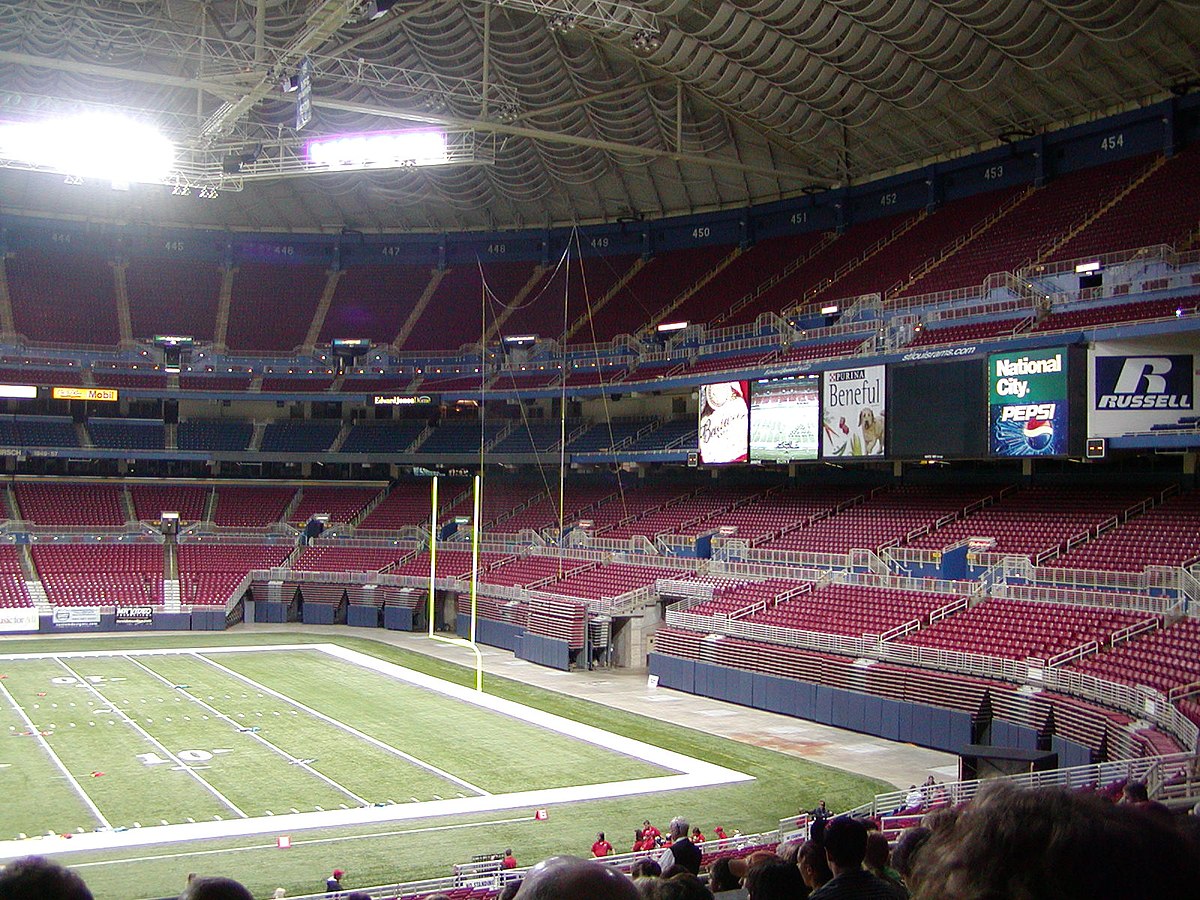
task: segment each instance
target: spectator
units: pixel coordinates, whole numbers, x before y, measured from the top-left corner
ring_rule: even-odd
[[[789,840],[778,845],[776,849],[776,855],[788,862],[796,865],[798,853],[803,842],[796,840]]]
[[[1149,798],[1146,783],[1141,781],[1129,781],[1124,786],[1120,803],[1146,814],[1160,817],[1164,822],[1173,822],[1173,815],[1166,805]]]
[[[334,893],[342,890],[341,880],[344,875],[344,871],[340,869],[334,869],[331,875],[326,881],[326,893]]]
[[[745,885],[749,900],[793,900],[806,895],[807,890],[797,866],[777,857],[756,863],[748,870],[745,880]]]
[[[518,864],[511,848],[505,850],[504,858],[501,861],[501,868],[506,870],[517,868]]]
[[[833,876],[828,864],[825,854],[823,844],[813,840],[808,840],[802,845],[797,852],[796,864],[809,891],[814,891],[831,880]]]
[[[567,856],[549,858],[530,869],[516,895],[516,900],[606,900],[639,900],[639,893],[632,880],[615,870],[598,862]]]
[[[673,876],[656,879],[644,879],[638,883],[638,889],[643,900],[713,900],[713,894],[696,876],[688,872],[681,872]]]
[[[203,876],[191,879],[180,896],[179,900],[254,900],[248,889],[240,883],[230,878],[211,876]]]
[[[758,850],[744,857],[730,859],[730,871],[744,883],[745,879],[752,868],[762,863],[779,859],[777,854],[764,850]]]
[[[864,868],[879,878],[893,884],[898,888],[903,889],[903,882],[899,872],[890,865],[891,850],[887,839],[880,831],[869,831],[867,839],[866,851],[864,859]]]
[[[908,884],[917,855],[928,840],[932,832],[929,828],[922,826],[916,826],[903,831],[897,840],[892,856],[892,864],[905,884]]]
[[[658,861],[664,872],[674,865],[678,865],[695,876],[699,874],[702,854],[699,848],[688,838],[689,822],[681,816],[677,816],[671,820],[669,828],[670,845],[664,852]]]
[[[731,857],[721,857],[712,863],[709,869],[709,888],[714,893],[736,890],[741,886],[741,879],[731,871]]]
[[[93,896],[79,875],[43,857],[30,856],[11,861],[0,873],[0,900],[92,900]]]
[[[655,860],[647,857],[643,857],[635,861],[631,867],[630,874],[634,879],[643,878],[655,878],[660,877],[663,873],[661,868]]]
[[[655,849],[656,845],[653,838],[646,837],[643,831],[639,829],[635,831],[635,840],[630,852],[646,851]]]
[[[649,820],[645,820],[642,828],[643,838],[648,839],[654,842],[654,846],[659,846],[662,841],[662,834],[656,827],[651,824]]]
[[[520,889],[522,882],[519,878],[505,884],[498,896],[497,900],[513,900]]]
[[[814,900],[897,900],[908,895],[894,886],[879,879],[862,868],[867,842],[867,829],[864,823],[849,816],[841,816],[830,821],[825,828],[825,853],[833,878],[809,896]]]
[[[593,858],[601,858],[610,855],[613,851],[613,847],[605,838],[604,832],[598,832],[597,839],[592,846],[591,850]]]
[[[911,785],[905,799],[905,809],[911,811],[919,811],[923,809],[925,802],[925,794],[923,789],[915,785]]]
[[[1056,788],[1022,789],[998,783],[984,789],[951,826],[934,831],[915,862],[911,886],[915,897],[978,900],[1002,897],[1054,900],[1092,900],[1099,897],[1117,897],[1127,900],[1182,900],[1195,897],[1200,880],[1200,852],[1192,841],[1171,824],[1122,805],[1111,805],[1098,796]]]

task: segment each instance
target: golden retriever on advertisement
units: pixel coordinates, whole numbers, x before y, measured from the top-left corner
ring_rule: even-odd
[[[864,445],[865,456],[883,452],[883,448],[885,425],[885,420],[883,411],[877,413],[869,408],[864,408],[860,411],[859,420],[859,425]]]

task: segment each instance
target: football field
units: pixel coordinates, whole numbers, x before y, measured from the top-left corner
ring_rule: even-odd
[[[37,852],[78,869],[99,899],[177,895],[188,872],[231,875],[263,897],[282,884],[293,895],[317,889],[333,866],[348,869],[354,887],[449,875],[452,864],[512,846],[523,865],[562,851],[585,854],[597,830],[606,830],[620,849],[644,817],[661,824],[681,811],[703,826],[761,832],[819,797],[842,809],[890,786],[765,749],[561,695],[496,675],[485,676],[485,693],[475,692],[473,672],[451,663],[361,638],[298,633],[266,635],[240,634],[4,640],[0,664],[0,860]]]
[[[283,829],[393,821],[440,814],[481,812],[736,782],[749,776],[459,686],[334,645],[305,645],[33,654],[3,658],[0,685],[7,735],[2,776],[10,801],[0,811],[0,836],[10,839],[37,834],[74,836],[58,853],[188,839],[274,833]],[[0,855],[12,855],[11,845],[0,844]]]

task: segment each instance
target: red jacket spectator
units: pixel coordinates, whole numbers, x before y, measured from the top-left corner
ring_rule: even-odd
[[[599,858],[607,856],[611,854],[613,850],[612,845],[606,840],[603,832],[599,832],[597,838],[591,848],[593,857]]]

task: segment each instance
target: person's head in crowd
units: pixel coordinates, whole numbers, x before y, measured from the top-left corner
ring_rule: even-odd
[[[657,878],[663,874],[661,867],[657,861],[649,857],[642,857],[634,862],[631,867],[630,872],[631,877],[636,878]]]
[[[498,900],[513,900],[520,888],[522,883],[520,879],[507,882],[501,890],[498,896]]]
[[[682,839],[687,838],[689,833],[690,823],[683,816],[676,816],[671,821],[669,827],[669,837],[672,842]]]
[[[248,889],[239,882],[231,878],[218,876],[200,876],[190,880],[178,900],[253,900],[253,896]]]
[[[1126,783],[1123,788],[1121,802],[1128,803],[1132,803],[1147,802],[1149,799],[1147,786],[1144,782],[1131,780]]]
[[[639,895],[633,881],[622,873],[593,860],[586,860],[570,856],[559,856],[549,858],[530,869],[524,877],[521,888],[516,895],[517,900],[578,900],[583,897],[592,900],[636,900]]]
[[[827,824],[824,835],[824,846],[829,867],[835,877],[843,873],[860,869],[865,855],[867,839],[867,828],[863,822],[853,817],[844,815],[833,819]]]
[[[754,867],[763,863],[780,859],[775,853],[765,850],[758,850],[744,857],[730,859],[730,871],[744,883],[749,871]]]
[[[738,889],[741,885],[740,879],[730,871],[731,858],[727,857],[721,857],[712,863],[709,869],[709,888],[715,893]]]
[[[669,878],[645,879],[637,881],[637,888],[642,900],[713,900],[713,895],[710,889],[703,884],[698,877],[688,871],[683,871]]]
[[[921,849],[928,840],[932,832],[929,828],[922,826],[914,826],[903,831],[898,838],[892,853],[892,865],[902,878],[907,882],[911,875],[913,865]]]
[[[789,840],[778,845],[776,849],[776,855],[790,863],[795,864],[799,850],[802,845],[802,841],[796,840]]]
[[[833,876],[826,858],[823,844],[813,840],[809,840],[802,845],[797,854],[796,864],[801,874],[803,880],[810,890],[814,890],[831,880]]]
[[[935,830],[915,861],[911,882],[914,897],[965,900],[998,900],[1004,898],[1071,900],[1093,900],[1098,897],[1119,897],[1126,900],[1194,900],[1200,883],[1200,849],[1172,824],[1123,805],[1113,805],[1096,796],[1075,793],[1061,788],[1022,789],[1002,783],[988,786],[966,807],[952,827]]]
[[[946,806],[927,812],[921,817],[920,825],[934,832],[953,827],[962,811],[963,806]]]
[[[902,879],[898,872],[891,865],[891,849],[887,839],[880,831],[868,831],[866,851],[864,858],[864,867],[873,874],[882,879],[897,884],[902,884]]]
[[[11,861],[0,873],[0,900],[93,900],[93,896],[83,880],[79,875],[43,857],[31,856]]]
[[[888,840],[881,832],[868,830],[866,849],[863,863],[865,868],[877,874],[889,865],[891,852]]]
[[[665,869],[660,871],[660,877],[663,879],[670,879],[681,874],[687,874],[689,870],[676,863],[677,864],[672,864]]]
[[[745,886],[750,900],[792,900],[806,895],[806,886],[796,865],[777,857],[757,863],[750,868],[745,879]]]

